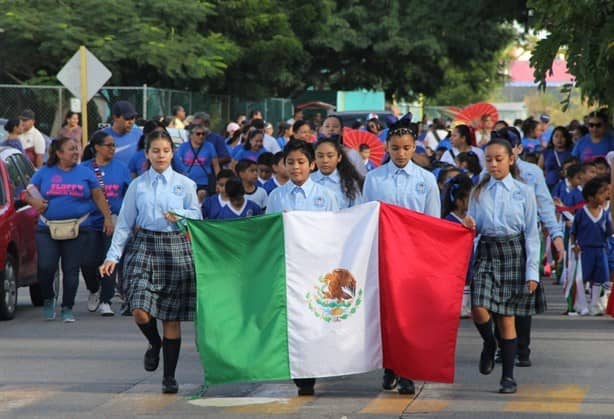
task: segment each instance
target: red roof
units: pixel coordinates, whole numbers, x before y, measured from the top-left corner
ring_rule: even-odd
[[[513,61],[510,65],[510,79],[509,83],[515,85],[534,85],[534,68],[531,67],[529,61]],[[547,76],[546,80],[548,84],[553,85],[568,83],[572,81],[574,77],[567,71],[567,64],[565,60],[557,59],[553,63],[552,68],[553,74]]]

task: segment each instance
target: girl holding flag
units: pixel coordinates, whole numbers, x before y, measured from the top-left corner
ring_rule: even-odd
[[[363,195],[364,202],[375,201],[379,200],[433,216],[439,218],[441,214],[441,203],[439,189],[434,175],[413,163],[412,159],[416,146],[416,135],[411,126],[411,113],[410,112],[390,127],[386,141],[386,147],[390,157],[390,162],[372,171],[368,172],[364,182]],[[385,390],[392,390],[398,385],[398,392],[402,394],[415,394],[415,387],[413,381],[408,378],[398,378],[393,370],[386,368],[382,385]]]
[[[171,166],[173,155],[173,141],[165,131],[155,131],[146,138],[145,151],[151,167],[131,183],[126,193],[110,248],[105,261],[99,268],[101,276],[111,275],[125,250],[122,276],[127,283],[127,295],[134,319],[149,343],[144,359],[145,371],[155,371],[159,363],[159,351],[163,350],[164,364],[163,393],[177,393],[178,389],[175,373],[181,345],[180,321],[191,321],[194,317],[196,297],[194,268],[191,248],[185,234],[176,225],[177,215],[195,219],[202,219],[194,181],[174,171]],[[158,335],[157,318],[163,322],[163,339]],[[134,230],[134,236],[126,247],[127,240]]]

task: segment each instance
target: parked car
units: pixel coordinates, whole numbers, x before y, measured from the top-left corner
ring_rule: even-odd
[[[35,241],[35,232],[38,219],[38,212],[20,199],[21,193],[29,183],[34,171],[34,167],[25,155],[11,147],[0,147],[0,320],[7,320],[13,318],[16,309],[18,288],[28,286],[32,303],[36,306],[41,306],[43,302],[40,287],[37,281],[37,257]]]
[[[5,125],[8,120],[5,118],[0,118],[0,142],[4,141],[8,134],[4,128]]]
[[[386,126],[385,118],[394,116],[393,112],[387,111],[344,111],[342,112],[329,112],[328,116],[329,115],[333,115],[337,116],[341,118],[343,122],[345,127],[351,128],[353,123],[359,119],[362,124],[366,123],[366,119],[367,115],[373,113],[378,115],[378,119],[382,122],[385,128]]]

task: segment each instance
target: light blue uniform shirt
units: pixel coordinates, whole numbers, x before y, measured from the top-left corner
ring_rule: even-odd
[[[302,186],[298,186],[291,181],[273,190],[269,196],[268,205],[266,209],[267,214],[285,211],[301,210],[314,211],[336,211],[340,209],[335,194],[328,189],[308,178]]]
[[[311,179],[316,183],[325,187],[334,193],[340,208],[348,208],[361,203],[361,194],[358,189],[356,198],[350,200],[343,190],[340,176],[336,168],[330,175],[325,175],[318,170],[311,175]]]
[[[404,167],[399,169],[392,161],[367,173],[363,189],[363,202],[375,201],[377,200],[396,205],[439,218],[441,214],[441,200],[437,182],[433,174],[419,167],[411,161]]]
[[[133,180],[126,193],[118,218],[111,245],[107,254],[106,260],[118,262],[121,256],[127,240],[136,225],[143,229],[161,232],[173,232],[179,229],[177,225],[166,220],[164,214],[169,211],[188,218],[197,219],[202,219],[202,215],[196,192],[196,185],[194,181],[174,171],[170,167],[161,174],[151,168],[140,176]]]
[[[543,172],[537,165],[518,159],[517,160],[517,166],[519,171],[519,175],[522,181],[534,189],[538,210],[539,219],[548,230],[551,239],[558,237],[563,237],[563,232],[560,224],[556,219],[555,209],[552,197],[547,186]]]
[[[537,206],[534,192],[531,187],[515,179],[510,174],[500,181],[491,178],[482,189],[476,201],[472,192],[469,202],[468,213],[475,219],[477,234],[485,236],[503,236],[524,233],[526,257],[526,280],[540,281],[538,268],[540,247],[537,214]]]

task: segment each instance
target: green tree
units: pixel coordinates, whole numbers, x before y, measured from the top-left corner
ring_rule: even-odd
[[[145,83],[167,87],[184,88],[199,88],[207,85],[210,80],[222,75],[229,64],[238,58],[239,49],[221,34],[207,30],[207,23],[215,17],[214,6],[209,1],[157,0],[107,0],[103,2],[95,0],[1,0],[2,10],[0,17],[0,37],[3,47],[0,51],[0,80],[13,82],[42,81],[47,80],[55,84],[55,75],[81,44],[87,46],[113,73],[112,84],[139,85]],[[177,11],[181,11],[181,18],[177,18]]]
[[[534,77],[544,87],[546,83],[545,79],[551,70],[553,60],[561,51],[565,55],[569,71],[575,78],[575,85],[581,90],[583,97],[594,103],[607,104],[610,109],[614,109],[614,2],[606,0],[584,0],[578,1],[556,0],[529,0],[528,5],[533,11],[532,25],[535,29],[548,31],[546,37],[538,41],[530,62],[535,68]]]

